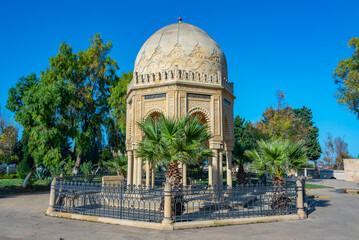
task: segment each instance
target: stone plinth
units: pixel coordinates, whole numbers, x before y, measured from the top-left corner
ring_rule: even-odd
[[[359,183],[359,159],[344,159],[344,172],[345,170],[346,181],[358,181]]]
[[[107,184],[105,185],[112,184],[110,185],[116,184],[114,185],[122,184],[124,181],[125,180],[123,176],[105,176],[103,177],[102,178],[102,185]]]

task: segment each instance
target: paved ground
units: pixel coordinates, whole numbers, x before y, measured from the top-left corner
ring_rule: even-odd
[[[106,224],[65,219],[44,216],[44,211],[46,210],[48,202],[48,193],[43,193],[28,195],[22,195],[12,196],[5,198],[0,198],[0,240],[19,239],[69,240],[78,239],[97,239],[157,239],[184,239],[188,240],[193,239],[261,239],[353,239],[359,239],[359,195],[352,195],[336,193],[332,190],[322,189],[309,191],[319,196],[327,196],[331,199],[316,199],[315,206],[308,219],[300,221],[295,221],[272,223],[266,223],[234,226],[216,227],[211,228],[171,231],[172,232],[143,229]]]

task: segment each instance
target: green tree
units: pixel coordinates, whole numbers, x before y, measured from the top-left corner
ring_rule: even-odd
[[[300,141],[306,138],[311,127],[312,126],[306,126],[301,123],[304,121],[293,112],[293,108],[285,103],[285,96],[279,89],[277,92],[278,103],[277,107],[271,107],[267,108],[263,114],[263,118],[258,122],[254,124],[256,128],[262,135],[259,139],[270,139],[274,141],[277,140],[287,139],[293,142]]]
[[[73,172],[77,172],[84,158],[98,158],[104,141],[103,129],[111,111],[108,101],[111,87],[115,88],[120,79],[115,72],[119,69],[117,63],[109,56],[112,46],[111,42],[104,44],[98,33],[90,41],[90,46],[87,50],[74,53],[69,45],[62,43],[56,56],[50,59],[49,68],[43,72],[39,78],[34,74],[21,78],[15,87],[10,89],[7,107],[15,113],[15,118],[30,134],[29,149],[37,164],[43,164],[50,169],[58,165],[63,157],[61,151],[62,146],[66,146],[69,140],[75,144],[76,160]]]
[[[0,107],[0,163],[4,163],[8,164],[19,161],[18,160],[16,153],[15,155],[14,153],[17,142],[18,132],[18,130],[10,120],[10,119],[6,117],[5,113],[2,110],[1,105]]]
[[[307,153],[308,159],[314,161],[315,165],[316,168],[317,164],[317,160],[320,158],[322,151],[321,147],[319,143],[319,131],[318,127],[315,126],[313,120],[312,122],[313,116],[311,109],[308,108],[304,106],[302,108],[294,109],[293,108],[293,113],[294,113],[296,117],[300,119],[300,124],[305,127],[308,130],[307,134],[303,140],[304,140],[307,151]]]
[[[253,149],[257,147],[257,143],[256,141],[262,137],[258,132],[256,128],[252,125],[250,121],[246,121],[245,118],[241,118],[238,114],[234,119],[234,137],[235,143],[233,151],[233,156],[234,164],[238,165],[237,180],[237,184],[245,184],[247,175],[244,169],[244,165],[250,162],[250,159],[243,154],[247,150]]]
[[[256,141],[260,138],[262,137],[256,130],[252,123],[250,121],[246,121],[245,118],[241,118],[238,114],[234,119],[234,138],[235,142],[240,142],[242,146],[243,146],[247,149],[251,149],[256,147],[257,145]]]
[[[333,76],[335,83],[337,86],[336,98],[338,103],[345,105],[347,109],[356,115],[357,119],[359,119],[359,37],[353,37],[348,43],[348,47],[354,48],[354,52],[351,57],[340,61],[337,66],[334,72]]]

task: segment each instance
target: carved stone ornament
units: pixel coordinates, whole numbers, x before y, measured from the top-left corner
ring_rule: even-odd
[[[210,60],[215,62],[220,63],[220,58],[218,52],[214,49],[214,50],[212,54],[209,58]]]
[[[174,47],[173,49],[168,56],[169,57],[173,58],[176,57],[182,57],[184,56],[184,52],[181,47],[181,45],[177,43]]]
[[[193,52],[189,54],[189,57],[204,59],[205,58],[205,54],[201,49],[201,48],[198,44],[194,47],[196,48],[192,51]]]
[[[151,57],[150,60],[156,61],[162,59],[164,56],[165,55],[161,52],[160,47],[157,47]]]

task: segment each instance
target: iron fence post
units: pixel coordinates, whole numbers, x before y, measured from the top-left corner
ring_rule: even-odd
[[[123,193],[123,185],[124,187],[123,182],[121,182],[122,184],[120,186],[120,202],[119,206],[120,210],[120,219],[122,219],[123,210],[122,207]]]

